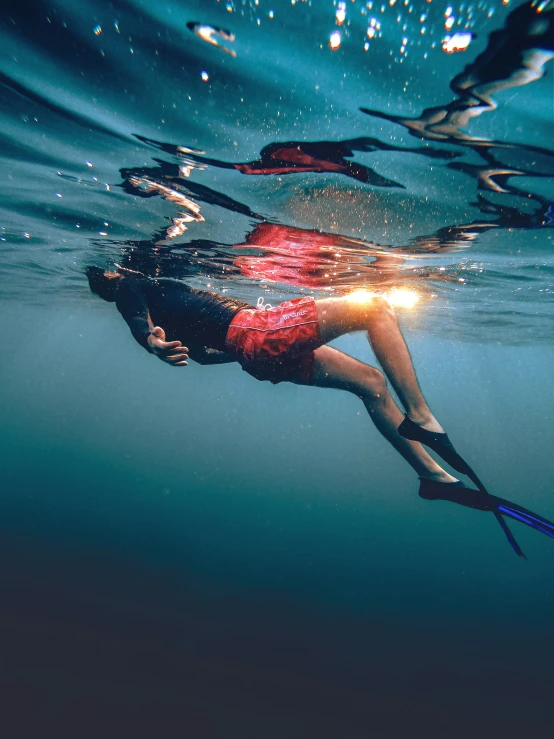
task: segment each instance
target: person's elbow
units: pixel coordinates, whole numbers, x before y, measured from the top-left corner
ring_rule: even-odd
[[[214,361],[214,358],[207,354],[189,354],[189,358],[196,363],[203,366],[207,366],[211,364],[217,363],[217,360]]]
[[[223,352],[206,350],[207,351],[201,352],[189,353],[190,358],[195,362],[203,366],[227,363],[234,361],[229,355]]]

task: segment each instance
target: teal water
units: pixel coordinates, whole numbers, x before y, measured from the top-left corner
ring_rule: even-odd
[[[2,361],[4,482],[2,497],[3,678],[5,693],[19,707],[31,699],[36,711],[20,725],[59,727],[91,736],[109,723],[108,736],[135,726],[134,731],[192,732],[202,736],[405,736],[484,736],[528,734],[547,736],[551,676],[553,596],[551,540],[514,523],[528,562],[515,559],[491,515],[417,498],[414,477],[374,431],[357,400],[339,392],[255,383],[235,366],[206,368],[190,365],[184,375],[146,357],[108,309],[95,314],[59,303],[46,316],[29,307],[5,311],[6,340],[13,350]],[[414,335],[413,358],[438,415],[449,420],[477,469],[491,482],[491,490],[552,518],[550,347],[518,348],[447,343]],[[370,360],[362,335],[343,339],[342,348]],[[82,713],[93,707],[94,714],[84,727]]]
[[[9,739],[40,736],[346,739],[550,737],[552,688],[553,540],[515,522],[512,528],[529,560],[517,560],[491,514],[420,499],[412,471],[375,431],[358,399],[336,391],[256,382],[234,365],[172,369],[144,354],[113,307],[91,295],[83,271],[88,264],[121,264],[246,299],[341,295],[355,288],[407,287],[422,295],[415,311],[398,310],[423,390],[435,414],[492,492],[554,520],[552,284],[553,164],[552,8],[546,3],[346,2],[179,2],[30,0],[3,4],[0,20],[0,137],[0,303],[4,326],[0,368],[0,706]],[[494,101],[464,126],[409,128],[431,110],[468,111],[455,79],[508,29],[507,58],[484,72],[497,81],[518,69],[518,51],[527,37],[540,38],[544,76],[494,93]],[[368,363],[376,363],[363,334],[338,339],[336,346]],[[474,34],[466,51],[450,54],[442,50],[451,16],[453,32]],[[236,58],[198,36],[198,23],[232,31],[235,41],[216,36]],[[537,13],[539,26],[509,25],[516,9]],[[340,48],[330,49],[331,34],[339,31]]]

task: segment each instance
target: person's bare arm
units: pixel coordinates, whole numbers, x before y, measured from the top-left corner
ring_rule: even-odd
[[[186,366],[188,357],[188,350],[180,341],[166,342],[165,332],[163,328],[154,326],[150,316],[147,301],[141,289],[140,283],[132,278],[124,278],[118,286],[116,296],[116,305],[119,311],[129,326],[135,340],[149,352],[153,354],[163,361],[174,366]]]

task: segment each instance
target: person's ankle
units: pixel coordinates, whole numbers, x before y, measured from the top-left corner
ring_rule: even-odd
[[[411,408],[406,414],[408,418],[418,425],[422,426],[429,421],[434,418],[429,410],[421,409],[415,409]]]
[[[409,419],[422,428],[434,433],[444,433],[444,429],[430,412],[430,411],[411,411],[407,415]]]

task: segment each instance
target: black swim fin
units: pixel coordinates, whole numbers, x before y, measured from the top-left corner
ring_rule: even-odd
[[[477,486],[479,490],[485,493],[487,492],[485,487],[473,470],[458,453],[455,449],[446,433],[439,433],[428,431],[417,424],[406,415],[403,421],[398,428],[398,433],[405,438],[413,441],[417,441],[427,446],[434,451],[455,470],[467,476]]]
[[[493,513],[510,544],[518,556],[526,558],[504,518],[507,517],[520,522],[554,539],[554,523],[516,504],[485,492],[468,488],[459,481],[451,483],[443,483],[421,478],[419,496],[428,500],[446,500],[475,509]]]
[[[517,555],[522,558],[527,559],[526,555],[525,555],[511,531],[507,523],[503,518],[501,514],[497,511],[493,511],[496,519],[504,533],[508,541]]]
[[[469,489],[460,481],[449,483],[438,482],[427,479],[420,478],[419,496],[427,500],[445,500],[478,510],[489,511],[493,513],[512,548],[518,556],[526,559],[525,555],[507,524],[501,515],[499,501],[507,506],[508,502],[490,495],[486,491]],[[547,523],[546,519],[542,519]]]

